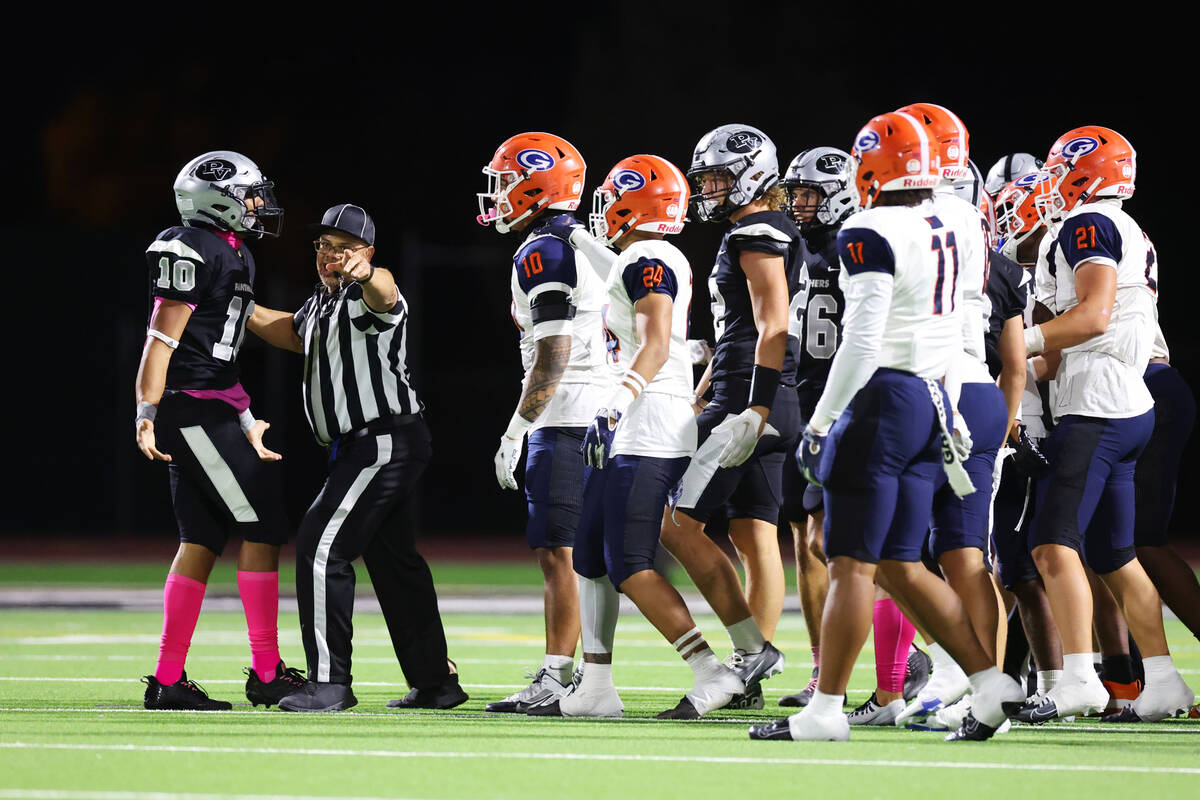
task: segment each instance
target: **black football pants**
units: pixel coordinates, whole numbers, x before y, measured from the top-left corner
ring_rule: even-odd
[[[340,439],[332,446],[327,482],[302,520],[297,537],[297,594],[302,635],[311,681],[351,684],[351,622],[356,581],[352,561],[362,555],[384,615],[397,658],[409,684],[415,688],[431,688],[448,680],[447,647],[431,572],[415,546],[415,529],[407,504],[431,456],[430,434],[422,419],[403,426]]]

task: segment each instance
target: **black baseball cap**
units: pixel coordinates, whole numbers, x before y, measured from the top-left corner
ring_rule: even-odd
[[[346,234],[362,240],[368,245],[373,245],[375,237],[375,225],[372,219],[362,207],[351,204],[338,204],[326,210],[319,224],[311,224],[306,227],[314,233],[333,232]]]

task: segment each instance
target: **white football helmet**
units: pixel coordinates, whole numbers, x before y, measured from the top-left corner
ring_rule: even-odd
[[[693,184],[691,207],[696,218],[702,221],[713,221],[725,218],[736,209],[745,206],[763,196],[780,179],[776,149],[769,138],[761,131],[748,125],[727,124],[710,131],[696,145],[687,177]],[[706,181],[711,184],[708,192],[704,191]]]
[[[1043,161],[1028,153],[1016,152],[1004,156],[1000,159],[989,169],[983,189],[994,198],[1005,186],[1017,178],[1030,172],[1035,172],[1043,166]]]
[[[844,173],[849,154],[837,148],[822,146],[803,151],[792,160],[781,182],[788,191],[790,206],[794,201],[792,190],[800,188],[812,188],[822,195],[814,215],[808,222],[799,223],[802,230],[838,224],[857,209],[857,194]]]
[[[194,158],[183,167],[174,182],[176,205],[184,224],[205,223],[220,229],[259,237],[279,235],[282,227],[283,210],[276,202],[273,191],[274,184],[265,178],[255,163],[243,155],[232,151],[210,151]]]

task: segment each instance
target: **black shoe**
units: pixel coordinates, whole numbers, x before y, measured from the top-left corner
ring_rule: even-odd
[[[972,714],[968,713],[960,728],[945,737],[945,741],[984,741],[991,738],[995,734],[997,729],[978,721]]]
[[[913,700],[928,682],[932,669],[932,662],[930,657],[924,652],[914,646],[908,655],[906,667],[906,674],[903,689],[903,697],[906,702]]]
[[[745,693],[733,696],[734,697],[725,708],[731,709],[750,710],[759,710],[765,708],[765,702],[761,686],[761,682],[756,682],[747,686]]]
[[[782,673],[785,663],[785,656],[768,641],[760,651],[751,653],[736,648],[725,661],[726,666],[733,670],[746,686],[753,685],[774,675]]]
[[[777,740],[792,741],[788,718],[782,718],[766,724],[753,726],[749,728],[749,738],[753,740]]]
[[[806,688],[797,693],[783,696],[778,701],[778,705],[786,707],[806,707],[811,700],[817,686],[817,680],[819,672],[819,667],[813,666],[810,682]]]
[[[243,670],[247,677],[245,692],[247,698],[255,708],[260,704],[269,707],[278,704],[282,698],[302,689],[307,681],[297,668],[287,668],[282,660],[276,665],[274,678],[268,682],[262,681],[253,668],[247,667]]]
[[[1040,725],[1058,718],[1057,708],[1053,700],[1043,699],[1039,702],[1031,702],[1035,698],[1031,698],[1017,708],[1012,707],[1017,704],[1007,703],[1002,703],[1002,708],[1014,719],[1023,723]]]
[[[1101,722],[1108,723],[1140,723],[1143,721],[1131,705],[1117,712],[1101,717]]]
[[[357,701],[349,685],[311,681],[306,681],[299,689],[278,700],[278,706],[281,710],[299,712],[324,712],[346,710],[356,705]]]
[[[685,696],[681,700],[676,707],[662,712],[656,715],[656,719],[683,720],[695,720],[700,718],[700,715],[690,700]]]
[[[188,680],[185,671],[176,683],[168,685],[161,684],[153,675],[143,676],[142,681],[147,684],[144,697],[144,708],[151,710],[173,710],[216,711],[231,710],[232,703],[210,699],[206,692],[197,684]]]
[[[391,700],[386,703],[388,708],[421,709],[433,709],[444,710],[456,707],[467,701],[470,697],[461,688],[458,681],[457,675],[451,675],[447,681],[439,686],[421,689],[414,688],[404,697]]]
[[[532,707],[526,710],[526,715],[531,716],[553,716],[560,717],[564,716],[559,705],[559,701],[556,700],[549,703]]]

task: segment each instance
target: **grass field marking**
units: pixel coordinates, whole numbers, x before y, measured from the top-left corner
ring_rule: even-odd
[[[319,796],[304,795],[258,794],[231,794],[160,792],[103,791],[96,790],[14,789],[0,788],[0,800],[420,800],[415,798],[344,796],[323,795]]]
[[[493,758],[498,759],[678,763],[728,765],[873,767],[933,769],[982,769],[1008,771],[1067,772],[1200,775],[1200,767],[1103,764],[1020,764],[980,761],[921,761],[878,759],[853,759],[787,757],[777,758],[756,757],[573,753],[478,751],[410,751],[370,749],[231,747],[192,745],[160,745],[0,742],[0,750],[49,750],[102,752],[152,752],[206,754],[331,756],[344,758],[459,759]]]

